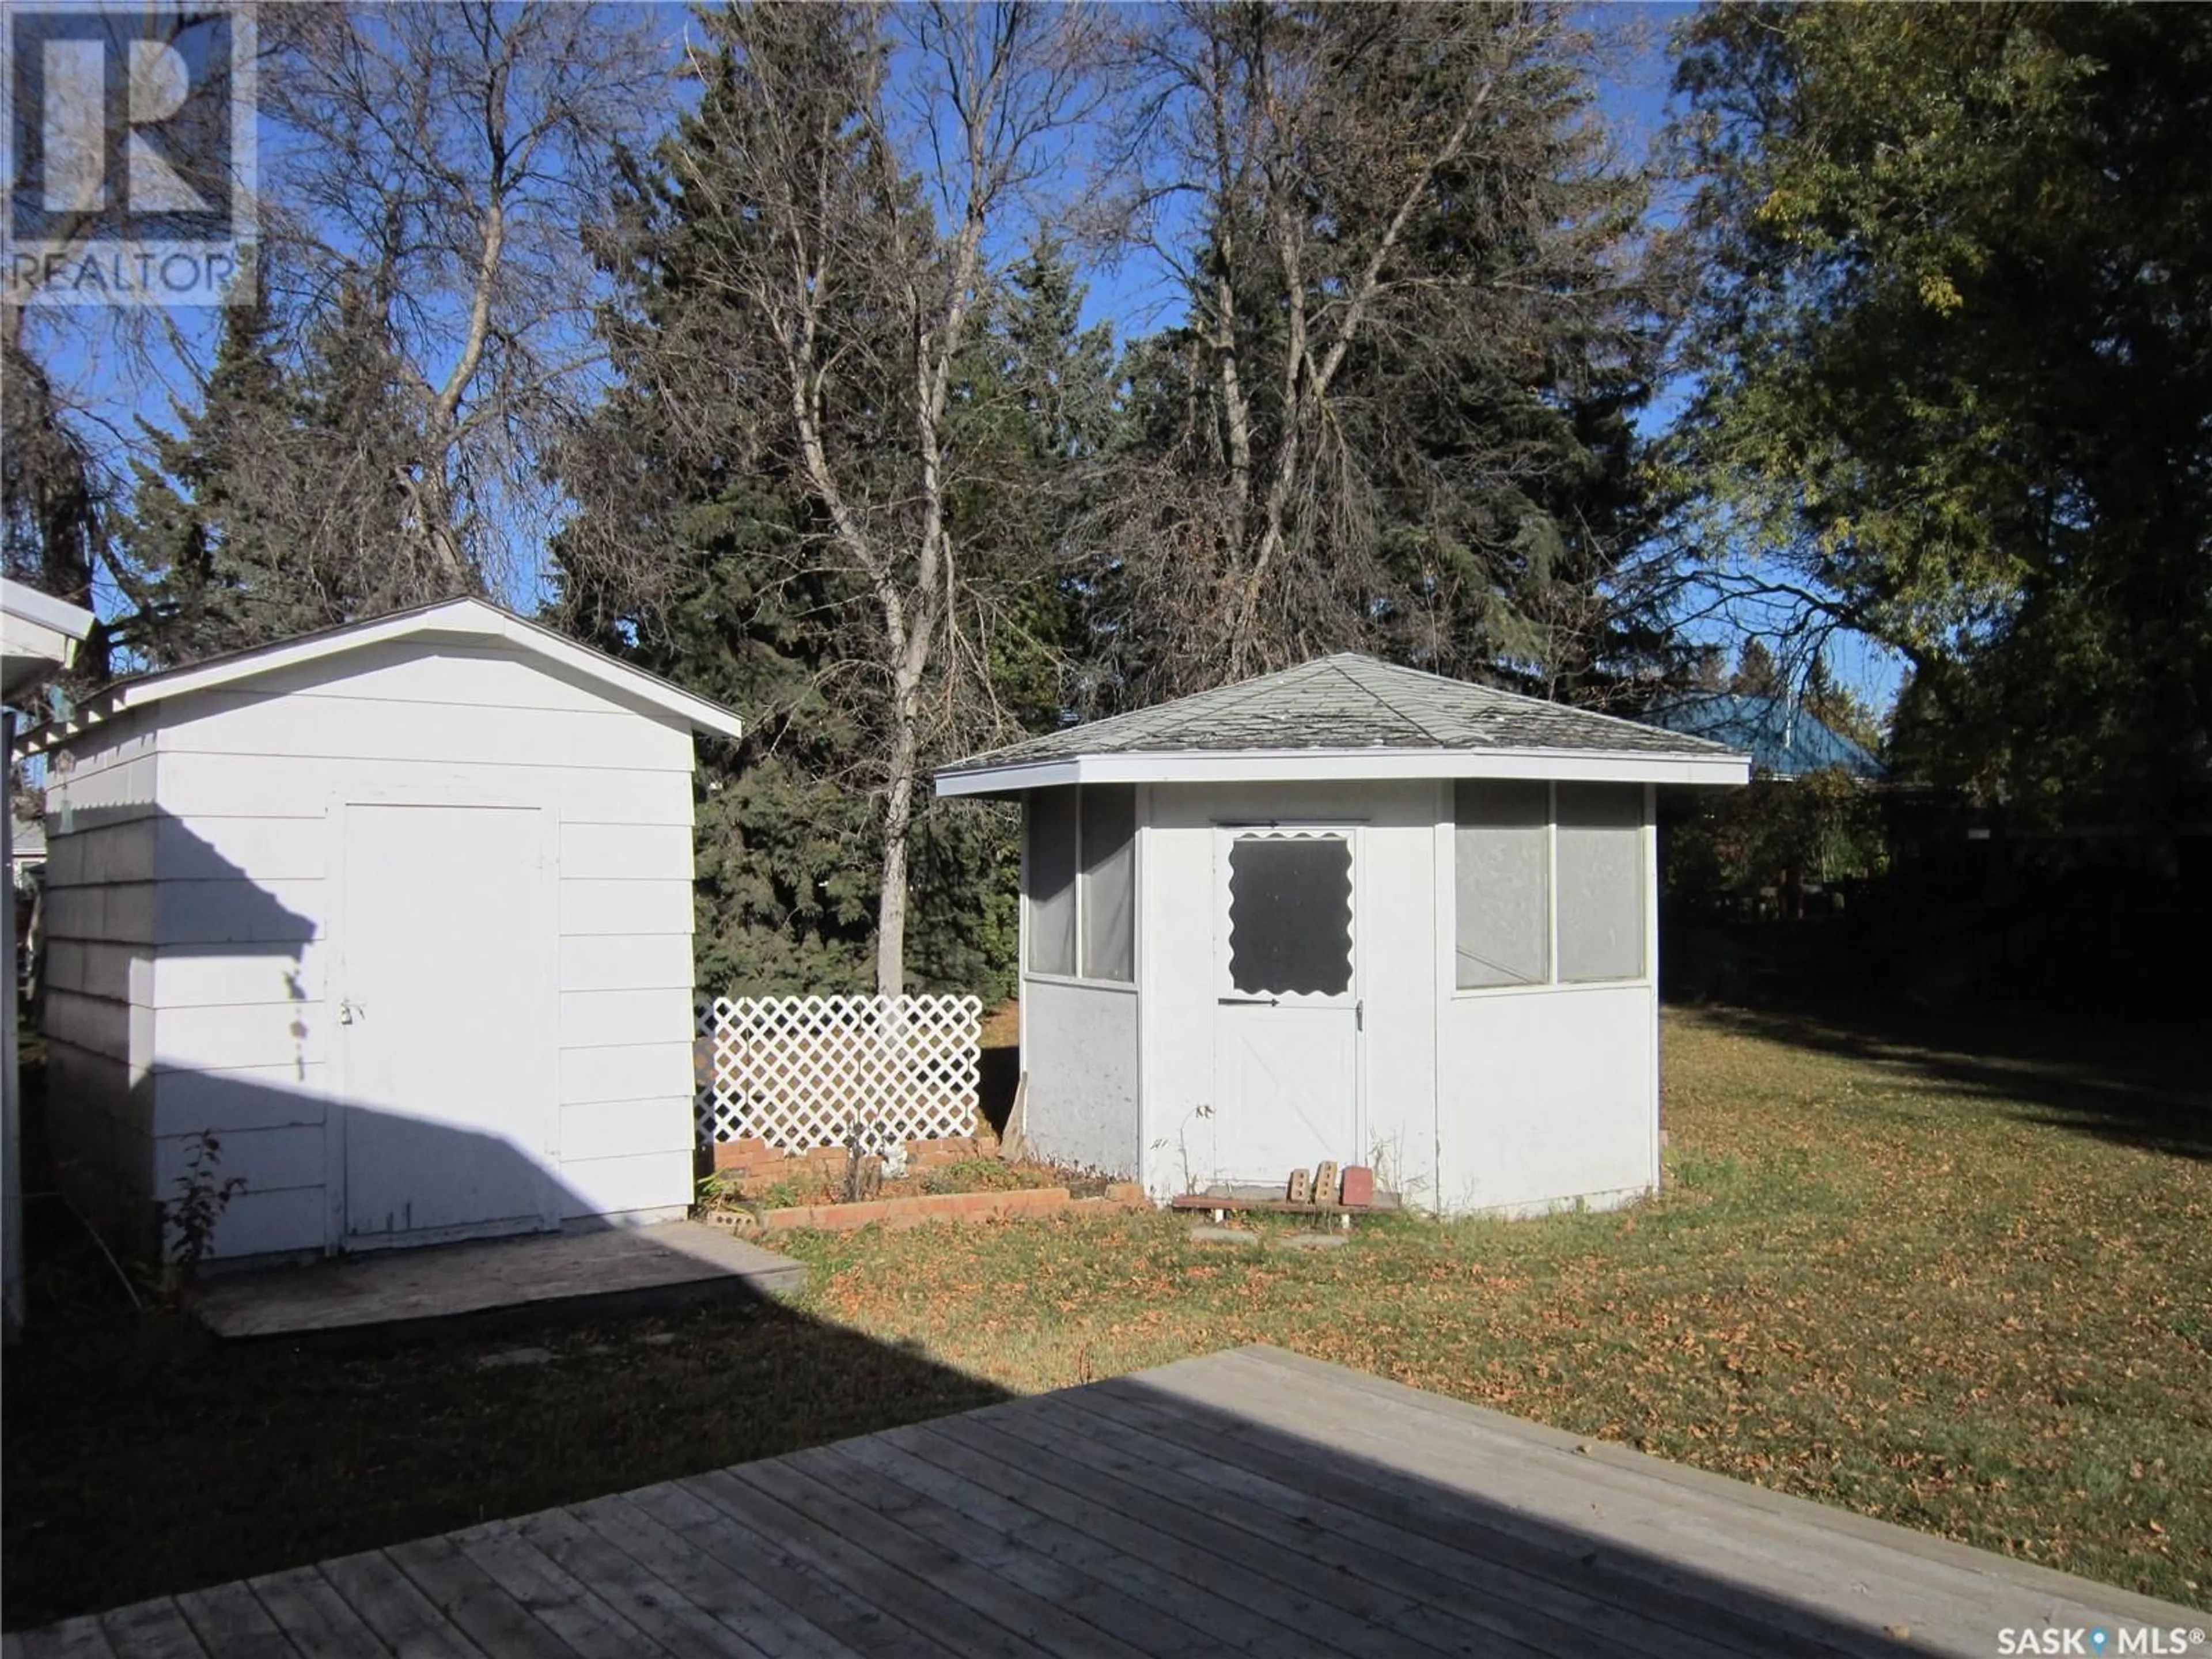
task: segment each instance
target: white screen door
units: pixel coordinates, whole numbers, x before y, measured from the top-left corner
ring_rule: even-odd
[[[1215,1174],[1218,1180],[1273,1183],[1325,1160],[1358,1163],[1359,1004],[1355,957],[1354,891],[1355,832],[1349,830],[1238,829],[1220,830],[1218,841]]]
[[[343,809],[343,903],[335,1009],[339,1022],[345,1243],[350,1249],[557,1225],[554,1191],[544,1172],[554,1023],[546,961],[556,941],[545,900],[543,815],[537,808],[349,803]]]

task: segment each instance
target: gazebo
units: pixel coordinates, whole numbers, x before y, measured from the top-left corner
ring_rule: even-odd
[[[1368,1165],[1408,1204],[1453,1215],[1619,1204],[1656,1189],[1659,1178],[1655,795],[1658,788],[1742,784],[1748,760],[1723,745],[1576,708],[1343,654],[969,757],[936,774],[939,793],[1019,799],[1024,807],[1020,994],[1024,1137],[1043,1156],[1140,1181],[1158,1198],[1218,1183],[1274,1182],[1323,1160]]]

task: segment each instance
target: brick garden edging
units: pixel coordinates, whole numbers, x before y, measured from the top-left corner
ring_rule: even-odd
[[[803,1228],[844,1231],[877,1224],[897,1230],[933,1221],[976,1222],[1069,1212],[1076,1213],[1151,1207],[1142,1188],[1134,1182],[1115,1182],[1103,1197],[1077,1199],[1064,1187],[987,1191],[785,1207],[766,1211],[758,1218],[762,1231],[773,1232]]]

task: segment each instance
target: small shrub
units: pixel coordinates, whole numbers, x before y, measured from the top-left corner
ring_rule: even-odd
[[[168,1287],[175,1293],[190,1288],[212,1246],[215,1231],[231,1200],[247,1185],[243,1176],[219,1177],[220,1143],[213,1133],[204,1131],[188,1139],[185,1170],[174,1182],[179,1195],[166,1206],[170,1237]]]
[[[800,1207],[830,1200],[832,1197],[827,1184],[819,1176],[810,1174],[783,1176],[750,1196],[760,1206],[769,1209]]]
[[[883,1159],[868,1151],[871,1144],[880,1139],[880,1132],[874,1125],[865,1122],[856,1109],[849,1115],[845,1146],[846,1152],[842,1191],[836,1200],[852,1204],[869,1200],[878,1195],[883,1182]]]
[[[743,1177],[735,1171],[717,1170],[697,1182],[696,1192],[696,1203],[702,1207],[726,1207],[742,1195]]]
[[[923,1187],[928,1194],[939,1194],[1017,1189],[1036,1184],[1033,1179],[1026,1177],[1023,1171],[996,1158],[975,1156],[930,1170],[924,1177]]]

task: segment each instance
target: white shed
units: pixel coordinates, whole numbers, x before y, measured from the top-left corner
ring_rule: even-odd
[[[692,1199],[693,733],[739,735],[730,712],[488,604],[446,602],[117,684],[26,744],[49,755],[46,994],[49,1112],[58,1176],[81,1202],[125,1227],[148,1227],[204,1133],[220,1143],[219,1179],[243,1180],[215,1237],[215,1255],[264,1258],[678,1215]]]
[[[1743,783],[1747,760],[1715,744],[1351,655],[1342,655],[976,756],[936,774],[939,794],[1019,797],[1024,803],[1020,999],[1025,1136],[1045,1156],[1141,1180],[1157,1198],[1217,1182],[1273,1183],[1323,1160],[1369,1164],[1410,1203],[1446,1213],[1529,1213],[1571,1203],[1616,1204],[1655,1189],[1659,1179],[1655,796],[1657,787]]]

